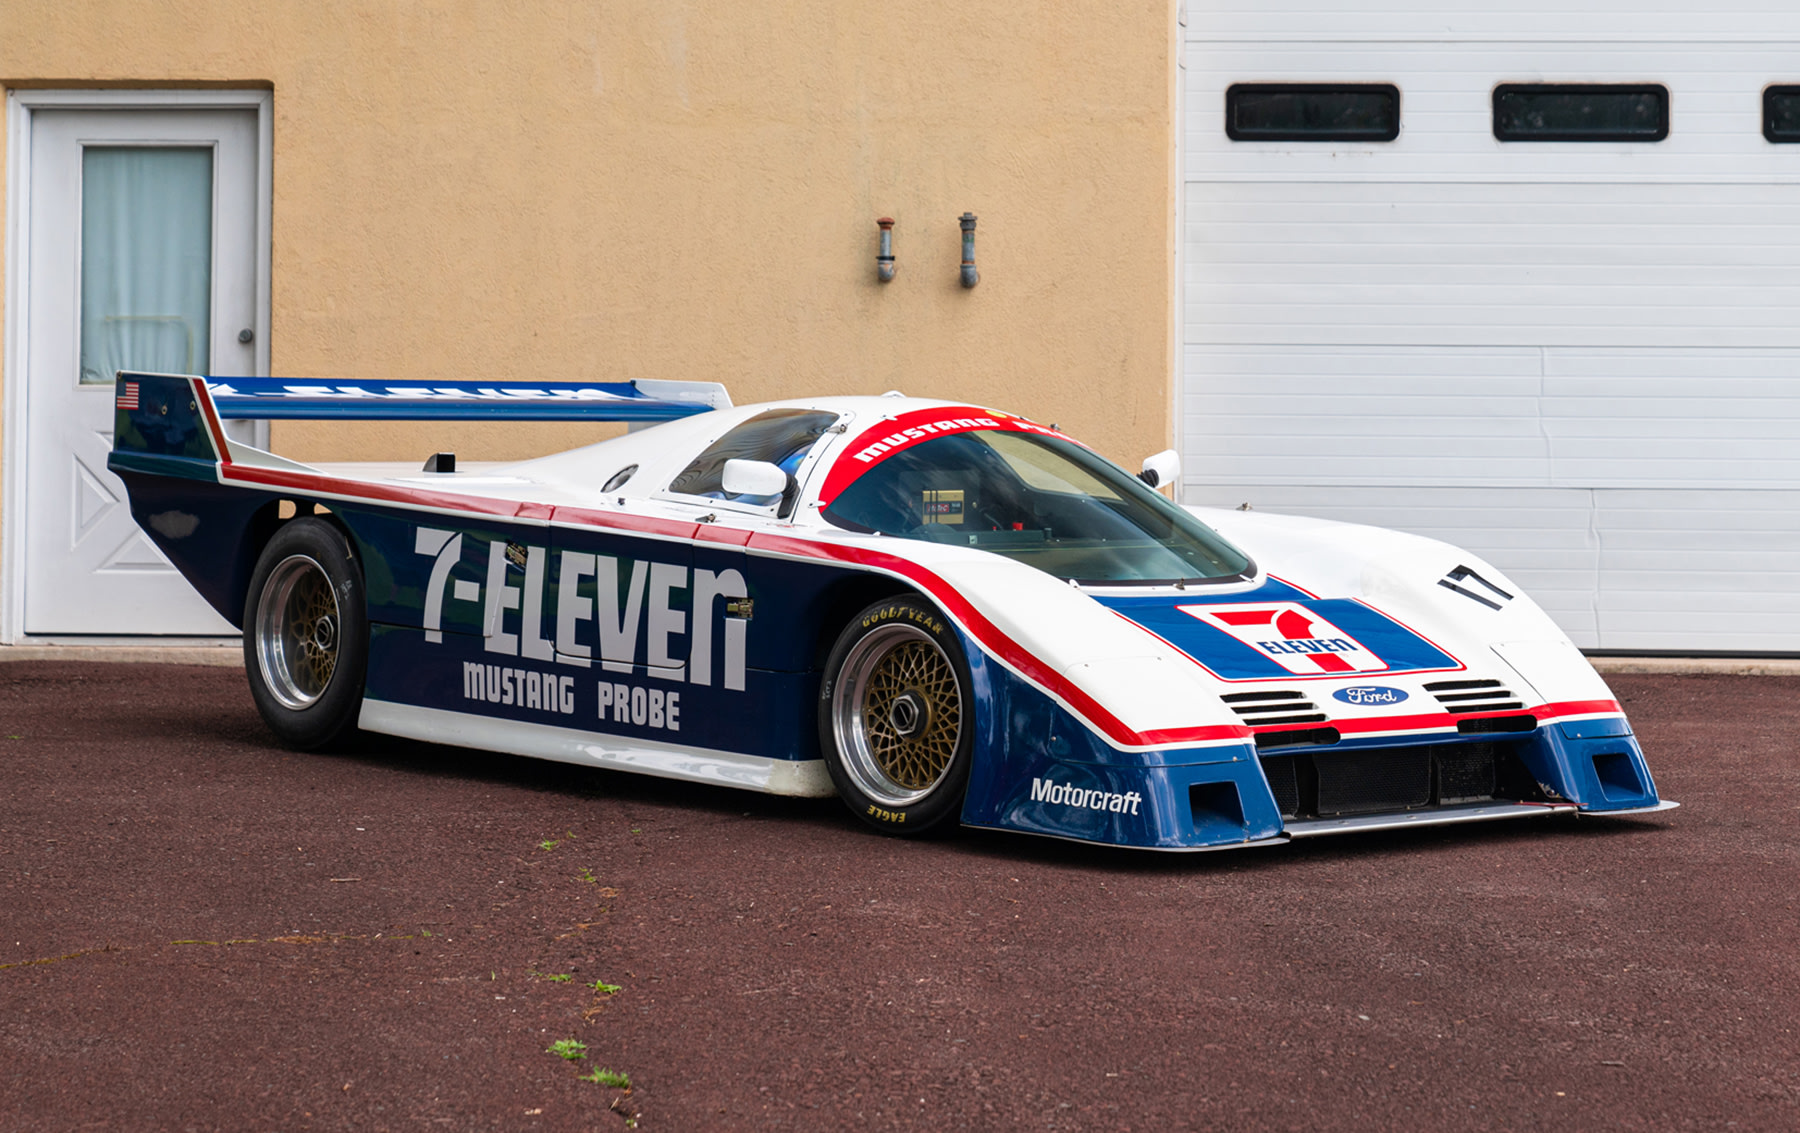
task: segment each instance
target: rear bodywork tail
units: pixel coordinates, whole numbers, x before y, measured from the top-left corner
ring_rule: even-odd
[[[196,376],[120,373],[116,380],[114,446],[107,465],[126,485],[134,520],[209,604],[235,626],[241,623],[243,596],[254,564],[253,539],[263,536],[253,518],[267,502],[260,494],[229,487],[222,482],[221,469],[230,462],[233,446],[207,393],[205,379]]]
[[[582,420],[650,425],[731,405],[723,385],[705,382],[643,381],[619,383],[423,382],[341,382],[280,378],[223,378],[121,371],[115,381],[114,444],[107,466],[126,483],[134,520],[213,608],[240,629],[244,597],[258,550],[279,523],[277,493],[262,485],[232,482],[233,466],[312,471],[306,467],[231,439],[223,428],[226,420],[317,419],[449,420]]]

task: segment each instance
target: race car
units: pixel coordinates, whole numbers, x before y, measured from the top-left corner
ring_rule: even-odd
[[[1181,508],[1157,489],[1176,478],[1175,454],[1158,454],[1134,475],[1054,427],[984,407],[897,395],[809,398],[734,408],[722,386],[706,383],[357,383],[120,373],[111,469],[125,481],[136,521],[208,602],[242,631],[250,694],[274,735],[297,749],[329,748],[357,730],[787,795],[837,796],[870,828],[910,836],[960,824],[1156,851],[1271,845],[1327,833],[1568,813],[1624,815],[1666,809],[1619,703],[1577,648],[1511,579],[1464,550],[1406,533],[1256,512]],[[406,465],[304,465],[229,437],[225,420],[294,418],[565,419],[630,422],[624,436],[516,464],[461,465],[446,451]]]

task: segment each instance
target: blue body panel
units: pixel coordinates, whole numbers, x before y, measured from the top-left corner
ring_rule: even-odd
[[[482,637],[447,633],[441,643],[427,643],[421,630],[388,625],[371,625],[367,695],[378,700],[510,720],[594,731],[625,738],[671,743],[786,760],[818,759],[811,709],[817,673],[747,670],[744,691],[699,686],[640,664],[620,673],[593,666],[585,669],[486,652]],[[641,693],[642,703],[634,707],[632,698]]]
[[[1562,796],[1579,804],[1583,810],[1596,812],[1637,809],[1655,805],[1660,799],[1639,745],[1620,716],[1607,721],[1611,735],[1586,738],[1570,738],[1565,731],[1569,725],[1540,727],[1533,735],[1533,746],[1526,762],[1535,771],[1551,777],[1539,779],[1552,785]]]
[[[116,381],[113,459],[143,455],[183,458],[214,465],[220,456],[193,385],[198,379],[171,376],[121,373]],[[207,470],[206,479],[216,479],[216,468]],[[165,474],[181,475],[173,470]]]
[[[154,457],[114,452],[107,466],[126,483],[133,519],[200,594],[229,623],[240,628],[246,592],[259,548],[276,526],[275,497],[219,483],[214,477],[200,478],[196,468],[214,468],[182,457]]]
[[[372,629],[368,695],[397,703],[568,727],[785,760],[818,759],[813,716],[815,643],[802,633],[807,609],[823,607],[846,571],[765,558],[752,570],[742,548],[484,517],[420,516],[400,508],[339,504],[332,513],[352,532],[362,556]],[[696,604],[699,579],[742,575],[754,619],[732,618],[724,593]],[[651,711],[637,720],[617,714],[620,691],[680,708],[654,724]],[[551,680],[559,690],[556,704],[502,687],[522,676],[521,691]],[[440,555],[450,556],[436,588],[438,642],[424,631]],[[491,586],[505,587],[493,634],[487,634]],[[564,561],[572,556],[600,567],[569,575]],[[606,618],[615,626],[610,654],[600,626]],[[487,686],[475,694],[472,666],[480,668]],[[611,591],[603,593],[601,572],[610,573]],[[583,612],[561,625],[565,609]],[[422,554],[421,538],[437,547]]]
[[[974,680],[980,730],[963,815],[964,823],[1116,845],[1173,849],[1240,843],[1276,836],[1283,825],[1251,744],[1246,742],[1200,748],[1125,750],[1115,748],[1055,701],[984,654],[964,638]],[[1230,799],[1215,811],[1190,812],[1191,788],[1198,783],[1228,786]]]

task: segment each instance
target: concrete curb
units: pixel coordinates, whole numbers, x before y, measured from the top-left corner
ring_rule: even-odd
[[[1603,674],[1727,675],[1740,676],[1800,676],[1800,658],[1693,658],[1671,657],[1597,657],[1590,659],[1596,670]]]
[[[0,646],[0,662],[19,661],[105,662],[188,665],[241,668],[244,662],[241,646],[98,646],[76,645],[26,645],[22,646]]]

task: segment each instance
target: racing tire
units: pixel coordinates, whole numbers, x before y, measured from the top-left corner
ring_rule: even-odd
[[[955,630],[939,610],[915,597],[899,596],[873,603],[852,619],[840,634],[825,663],[818,704],[818,732],[825,763],[841,800],[866,824],[889,835],[915,836],[957,825],[970,775],[975,726],[969,669]]]
[[[284,745],[303,750],[320,750],[337,746],[354,736],[363,698],[368,654],[368,622],[362,574],[344,535],[330,523],[311,517],[292,520],[279,529],[260,554],[247,594],[243,619],[245,667],[252,696],[266,723]]]

